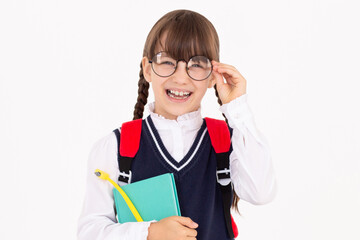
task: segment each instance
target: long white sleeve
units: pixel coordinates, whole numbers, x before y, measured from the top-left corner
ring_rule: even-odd
[[[88,161],[85,197],[82,212],[79,218],[78,227],[78,240],[146,240],[148,233],[148,228],[151,222],[137,222],[120,224],[116,221],[114,206],[114,200],[112,192],[112,185],[107,181],[99,179],[94,173],[97,168],[109,173],[111,178],[117,183],[118,170],[117,161],[117,142],[115,134],[111,133],[96,142],[91,150]]]
[[[220,110],[224,113],[228,120],[229,125],[233,130],[232,138],[231,138],[233,150],[230,156],[230,160],[231,178],[234,185],[234,189],[236,193],[241,199],[256,205],[265,204],[271,202],[276,195],[277,189],[276,179],[272,163],[270,149],[266,139],[257,128],[255,122],[254,117],[247,102],[247,94],[245,94],[221,106]]]

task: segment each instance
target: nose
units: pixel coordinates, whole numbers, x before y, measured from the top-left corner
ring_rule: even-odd
[[[186,68],[187,68],[187,62],[186,64],[185,60],[179,60],[178,65],[177,63],[177,68],[173,76],[176,81],[176,82],[181,83],[185,83],[192,80],[191,79],[189,76],[188,76]]]

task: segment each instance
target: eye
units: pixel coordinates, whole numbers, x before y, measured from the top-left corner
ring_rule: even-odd
[[[165,61],[158,63],[164,65],[169,65],[174,66],[174,63],[170,61]]]
[[[192,64],[191,67],[202,68],[204,67],[199,64]]]
[[[190,67],[195,68],[201,69],[205,69],[208,68],[209,62],[207,58],[202,56],[196,56],[191,58],[189,63]]]
[[[204,63],[200,61],[195,61],[197,62],[193,62],[190,67],[193,68],[198,68],[202,69],[206,68],[206,64],[205,66]]]

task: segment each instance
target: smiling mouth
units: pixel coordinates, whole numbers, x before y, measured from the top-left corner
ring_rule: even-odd
[[[183,99],[187,99],[192,93],[193,92],[185,91],[180,91],[167,89],[166,92],[169,97],[180,100]]]

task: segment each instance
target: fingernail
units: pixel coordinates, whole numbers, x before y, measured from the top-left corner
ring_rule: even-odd
[[[193,223],[193,227],[198,227],[198,224],[194,222]]]

